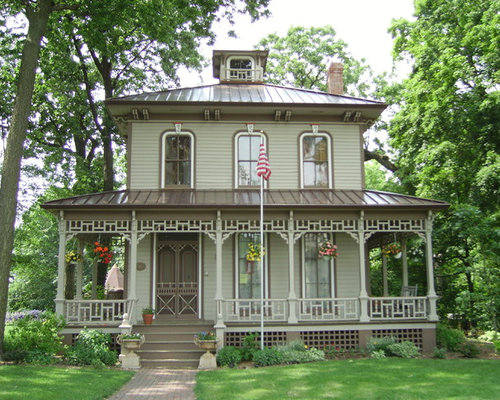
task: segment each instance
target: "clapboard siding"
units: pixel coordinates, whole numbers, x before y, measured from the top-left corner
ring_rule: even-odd
[[[243,123],[187,122],[182,125],[183,131],[192,132],[195,138],[195,188],[200,189],[229,189],[234,187],[234,138],[237,133],[247,131]],[[269,187],[275,189],[294,189],[300,186],[300,173],[299,136],[311,129],[309,124],[276,122],[278,123],[256,123],[254,130],[264,132],[268,139],[268,153],[272,171],[272,177],[269,182]],[[173,131],[173,122],[145,122],[133,124],[131,140],[130,171],[130,189],[154,189],[160,186],[160,177],[161,136],[165,131]],[[321,132],[327,133],[332,137],[333,157],[332,163],[334,188],[342,189],[361,189],[362,183],[361,154],[359,128],[353,125],[333,124],[324,124],[319,127]]]
[[[335,235],[336,242],[339,254],[336,260],[336,286],[337,290],[336,297],[358,297],[360,292],[359,269],[359,250],[358,245],[355,240],[348,235],[339,233]]]
[[[137,309],[137,317],[140,321],[142,309],[151,305],[151,236],[150,234],[138,243],[137,252],[137,262],[142,262],[147,266],[144,270],[136,272],[136,292],[138,300]],[[155,308],[154,304],[152,308]]]
[[[334,187],[337,189],[351,189],[358,190],[362,189],[362,161],[361,156],[359,127],[355,125],[337,125],[333,139],[334,177]]]

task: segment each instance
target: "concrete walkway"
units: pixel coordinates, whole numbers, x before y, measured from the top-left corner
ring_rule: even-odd
[[[119,392],[110,397],[109,400],[132,400],[136,399],[141,400],[195,400],[194,392],[195,378],[197,370],[179,369],[149,369],[141,368],[126,385],[121,388]]]

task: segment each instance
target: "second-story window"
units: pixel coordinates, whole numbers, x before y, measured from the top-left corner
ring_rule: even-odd
[[[327,134],[311,134],[307,133],[302,135],[300,139],[301,154],[301,188],[331,188],[331,161],[330,138]]]
[[[193,187],[193,155],[194,139],[192,134],[188,133],[165,133],[163,137],[162,146],[163,161],[162,170],[162,187],[173,186],[182,186]]]
[[[236,144],[235,142],[236,150],[236,187],[256,186],[260,186],[260,179],[257,175],[256,170],[259,154],[259,148],[262,139],[265,143],[265,136],[263,140],[260,134],[251,135],[244,133],[236,135]]]

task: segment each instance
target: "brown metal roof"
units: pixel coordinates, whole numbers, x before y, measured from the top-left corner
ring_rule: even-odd
[[[190,190],[125,190],[85,195],[50,201],[43,204],[43,208],[52,210],[75,209],[110,209],[123,210],[127,209],[214,208],[248,208],[260,206],[260,199],[259,190],[238,189],[234,190]],[[426,199],[400,194],[368,190],[311,190],[266,190],[264,194],[264,203],[266,208],[296,208],[361,209],[365,208],[400,209],[432,209],[449,207],[446,202]]]
[[[236,84],[220,84],[200,86],[191,88],[182,88],[111,98],[106,100],[107,105],[118,104],[204,104],[209,103],[266,104],[299,105],[331,105],[354,106],[371,106],[386,107],[383,102],[341,95],[336,95],[324,92],[265,84]]]

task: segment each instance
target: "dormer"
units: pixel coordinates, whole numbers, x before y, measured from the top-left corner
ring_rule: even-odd
[[[235,50],[213,50],[213,77],[219,79],[221,83],[263,83],[263,77],[268,55],[268,51],[256,50],[243,51]]]

